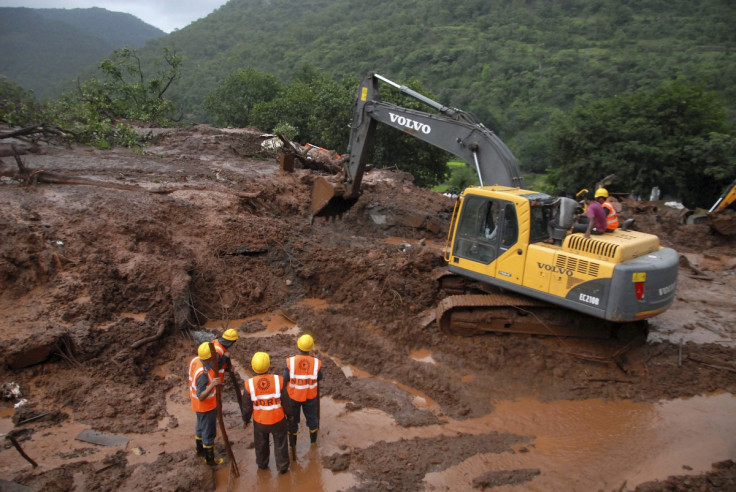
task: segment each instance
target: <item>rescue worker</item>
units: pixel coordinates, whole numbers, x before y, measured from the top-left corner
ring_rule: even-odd
[[[601,204],[601,200],[595,198],[593,192],[588,192],[585,198],[586,204],[587,228],[586,226],[584,237],[589,238],[591,234],[599,235],[604,233],[607,227],[605,212]]]
[[[234,329],[231,328],[226,330],[221,336],[213,340],[212,342],[215,347],[218,357],[218,361],[220,377],[220,380],[224,382],[225,378],[225,371],[232,372],[232,364],[228,352],[228,350],[239,338],[238,332]]]
[[[289,445],[294,449],[296,445],[298,428],[301,410],[303,411],[307,426],[310,432],[310,441],[312,445],[316,444],[319,425],[319,397],[318,386],[323,377],[320,360],[308,354],[314,347],[313,337],[308,334],[304,334],[297,340],[298,354],[286,359],[286,366],[283,376],[291,402],[293,416],[289,420]]]
[[[243,404],[245,413],[246,424],[250,422],[251,416],[253,420],[255,456],[257,465],[260,470],[266,470],[269,464],[270,450],[269,435],[273,435],[275,460],[277,468],[282,475],[289,470],[289,457],[287,433],[287,417],[290,413],[288,396],[281,376],[266,373],[270,366],[270,356],[264,352],[256,352],[253,357],[251,363],[252,369],[257,375],[245,382],[245,390],[247,394]]]
[[[606,188],[599,188],[595,193],[595,198],[602,206],[607,215],[606,219],[607,223],[606,231],[611,232],[618,228],[619,228],[619,221],[614,207],[608,198],[610,196]]]
[[[207,341],[198,346],[198,355],[189,362],[189,388],[192,407],[196,414],[195,439],[197,455],[204,456],[206,463],[212,466],[223,463],[223,458],[214,459],[214,442],[216,435],[217,400],[216,402],[217,389],[222,383],[221,379],[214,374],[214,359]]]

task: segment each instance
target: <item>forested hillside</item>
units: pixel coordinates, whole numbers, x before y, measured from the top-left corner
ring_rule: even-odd
[[[98,8],[82,9],[52,9],[0,8],[0,44],[3,48],[0,52],[0,74],[34,92],[39,99],[54,96],[71,84],[83,70],[111,53],[114,49],[126,46],[141,47],[147,40],[166,35],[163,31],[147,24],[131,15]]]
[[[147,46],[148,51],[159,54],[162,46],[172,46],[182,58],[182,80],[172,90],[172,96],[184,105],[186,118],[202,121],[206,117],[201,108],[202,99],[233,71],[249,66],[287,81],[298,67],[308,63],[337,78],[347,73],[359,78],[370,69],[401,83],[416,78],[441,101],[472,112],[502,135],[523,163],[541,161],[541,135],[548,128],[553,114],[579,104],[642,88],[653,89],[666,80],[680,77],[704,83],[706,89],[717,91],[732,116],[736,109],[736,10],[729,0],[645,0],[635,1],[605,0],[524,1],[476,0],[424,0],[355,2],[350,0],[232,0],[211,15]]]
[[[526,173],[543,173],[556,167],[557,184],[567,171],[567,160],[574,156],[559,150],[576,151],[582,135],[590,149],[574,154],[579,175],[582,169],[657,167],[653,175],[637,185],[642,189],[664,178],[657,169],[663,166],[675,173],[692,162],[709,169],[704,178],[730,182],[734,160],[730,127],[736,122],[736,8],[730,0],[408,0],[400,3],[378,0],[231,0],[208,16],[174,33],[148,42],[138,52],[125,51],[94,74],[94,63],[85,65],[78,59],[92,57],[95,62],[109,56],[111,49],[94,36],[105,30],[90,19],[76,24],[94,32],[83,32],[67,23],[54,22],[29,9],[10,9],[32,18],[20,29],[9,15],[0,15],[0,40],[5,48],[0,60],[12,55],[16,77],[10,77],[38,95],[59,94],[60,82],[69,91],[79,78],[98,96],[108,89],[128,103],[130,91],[142,91],[160,104],[157,109],[169,107],[170,99],[182,109],[168,116],[184,123],[224,121],[204,101],[241,101],[254,96],[253,87],[225,83],[232,74],[249,73],[243,80],[267,81],[272,76],[287,84],[306,74],[300,86],[284,86],[285,94],[259,108],[262,121],[256,125],[270,132],[276,123],[291,124],[303,132],[317,120],[346,143],[351,97],[365,72],[373,70],[401,84],[418,84],[440,102],[470,111],[505,140]],[[110,126],[135,115],[147,114],[144,121],[159,121],[143,104],[134,110],[118,102],[109,107],[84,109],[93,119]],[[693,142],[668,134],[662,122],[691,122]],[[622,124],[589,128],[587,110],[599,121],[609,116]],[[328,100],[308,101],[314,83],[330,94]],[[677,98],[681,94],[703,103],[699,113]],[[698,127],[700,119],[687,116],[707,113],[714,125]],[[660,142],[675,138],[674,142],[652,146],[652,125],[657,129]],[[228,86],[252,92],[228,99]],[[248,112],[234,102],[226,113]],[[308,134],[315,142],[330,145],[319,134]],[[120,114],[108,110],[115,105],[128,108]],[[575,112],[603,100],[608,100],[592,109]],[[228,124],[250,125],[235,117]],[[605,132],[611,148],[600,145]],[[46,71],[30,73],[31,67],[43,66]],[[578,122],[566,122],[564,117],[577,115]],[[618,143],[623,137],[626,153]]]

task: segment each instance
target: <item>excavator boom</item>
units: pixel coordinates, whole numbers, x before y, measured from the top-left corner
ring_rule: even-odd
[[[503,141],[470,114],[461,110],[445,106],[404,86],[395,83],[373,72],[368,72],[356,93],[347,162],[339,183],[333,183],[323,178],[318,179],[313,189],[312,210],[313,217],[340,215],[357,201],[376,122],[380,122],[451,153],[464,161],[476,171],[481,184],[495,184],[514,187],[523,187],[523,181],[516,159]],[[386,84],[438,111],[436,114],[405,108],[381,101],[379,89],[380,82]]]

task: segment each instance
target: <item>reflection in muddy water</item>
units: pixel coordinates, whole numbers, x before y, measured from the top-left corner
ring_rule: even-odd
[[[488,471],[508,471],[522,469],[539,469],[542,473],[529,482],[515,486],[496,487],[497,491],[602,490],[618,489],[625,480],[629,489],[646,481],[665,478],[670,475],[696,474],[710,470],[712,463],[736,456],[736,436],[733,432],[733,417],[736,413],[736,398],[729,394],[661,402],[654,404],[625,401],[605,402],[600,400],[541,402],[530,399],[497,403],[495,412],[486,417],[463,422],[451,422],[447,427],[457,431],[478,433],[495,430],[536,437],[531,444],[513,454],[476,456],[450,469],[427,476],[427,482],[441,490],[472,490],[472,479]]]

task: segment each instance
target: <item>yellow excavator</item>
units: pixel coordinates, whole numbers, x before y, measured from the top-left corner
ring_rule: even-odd
[[[585,238],[583,233],[572,233],[576,204],[575,200],[525,189],[518,165],[512,153],[498,137],[470,114],[458,109],[445,106],[370,71],[364,78],[356,94],[348,154],[337,182],[321,177],[315,181],[312,200],[312,217],[341,215],[357,201],[375,126],[382,123],[454,154],[475,169],[481,185],[468,187],[457,198],[447,237],[444,257],[448,269],[440,275],[443,290],[449,295],[439,302],[435,317],[442,332],[467,335],[485,331],[534,333],[546,335],[607,336],[614,325],[642,321],[665,311],[673,302],[677,285],[679,258],[675,250],[661,247],[657,236],[635,231],[618,229],[614,232]],[[387,84],[436,110],[438,114],[400,107],[381,100],[379,90],[381,83]]]
[[[728,186],[709,210],[705,213],[701,213],[697,214],[690,212],[686,219],[686,224],[692,224],[709,223],[712,229],[725,236],[736,234],[736,179]]]

